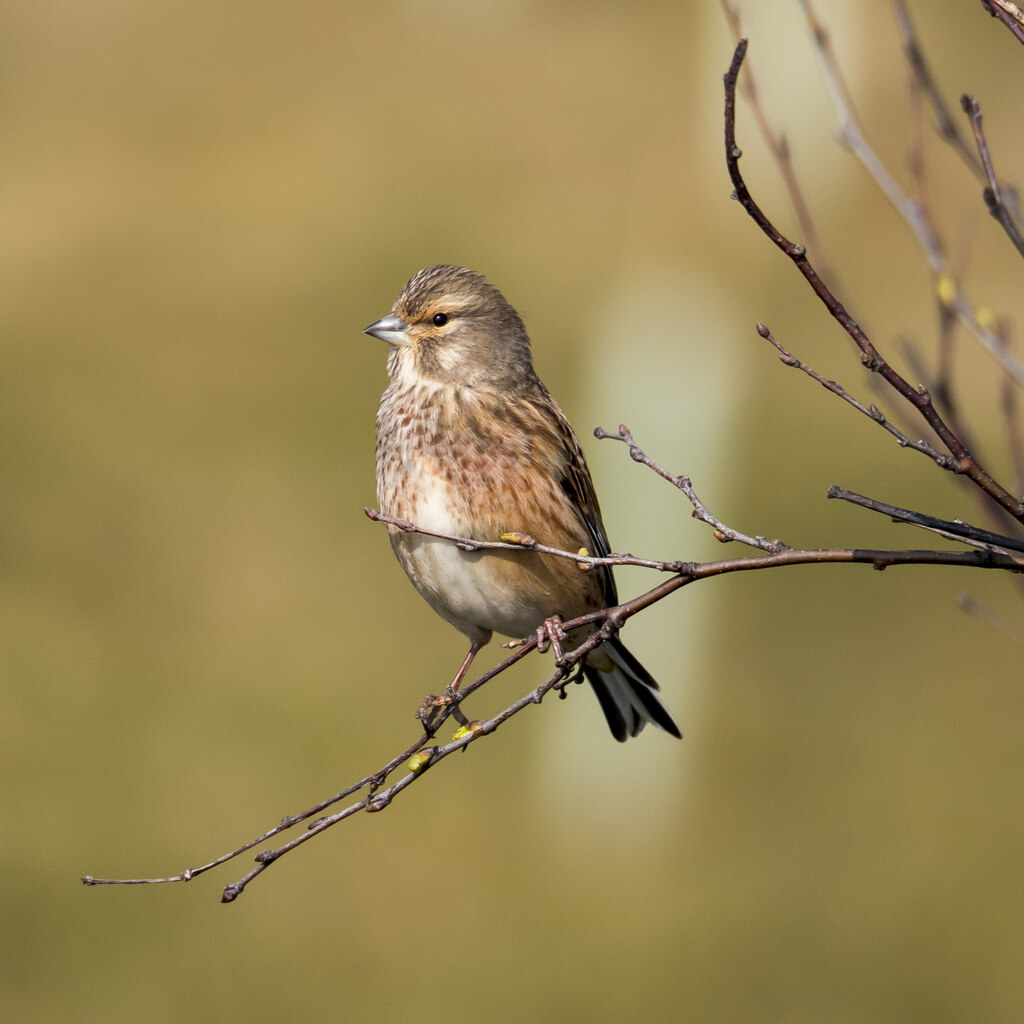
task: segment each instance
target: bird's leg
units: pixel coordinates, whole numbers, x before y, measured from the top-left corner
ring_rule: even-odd
[[[454,705],[455,696],[477,654],[483,645],[476,641],[472,641],[468,652],[452,681],[446,689],[445,693],[439,696],[428,694],[424,699],[417,712],[417,717],[423,721],[425,728],[429,731],[438,708]],[[452,708],[452,714],[461,725],[468,725],[469,721],[456,704]]]
[[[564,664],[564,653],[561,642],[567,637],[558,616],[553,616],[545,620],[536,632],[537,638],[537,649],[539,653],[545,653],[549,646],[553,652],[556,665],[560,667]]]
[[[448,689],[449,692],[453,693],[457,691],[477,654],[483,645],[476,641],[472,641],[469,651],[461,665]]]

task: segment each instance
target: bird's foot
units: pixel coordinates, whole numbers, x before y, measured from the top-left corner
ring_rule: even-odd
[[[553,652],[556,665],[563,666],[565,658],[561,642],[567,638],[558,615],[546,619],[536,632],[538,652],[544,653],[550,648]]]
[[[450,714],[462,725],[467,725],[469,721],[458,706],[458,693],[449,686],[444,693],[440,695],[426,694],[416,712],[416,717],[420,720],[428,733],[432,733],[436,723],[444,708],[450,708]]]

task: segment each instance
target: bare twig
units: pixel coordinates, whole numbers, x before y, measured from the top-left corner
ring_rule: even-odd
[[[977,176],[983,177],[984,171],[970,145],[962,133],[932,75],[919,43],[916,32],[903,0],[893,0],[893,6],[899,28],[906,60],[931,105],[939,134],[950,143]]]
[[[711,514],[697,496],[688,477],[673,475],[651,459],[636,443],[629,429],[624,425],[620,425],[618,433],[613,434],[600,428],[594,429],[594,435],[599,439],[619,440],[625,443],[633,460],[646,466],[683,492],[693,506],[692,517],[712,527],[718,540],[723,542],[736,541],[747,546],[774,553],[786,550],[790,547],[778,539],[769,540],[761,536],[753,537],[742,533],[726,525]]]
[[[821,279],[807,257],[805,248],[792,242],[781,234],[752,198],[739,169],[739,160],[742,154],[735,139],[735,93],[737,79],[747,47],[744,40],[736,49],[730,68],[725,77],[725,123],[726,159],[736,196],[748,214],[762,230],[793,262],[830,313],[850,336],[861,351],[861,361],[868,369],[877,374],[918,411],[954,457],[953,472],[964,474],[1018,521],[1024,521],[1024,507],[984,469],[958,437],[949,428],[937,411],[928,392],[912,386],[883,358],[865,333]]]
[[[814,13],[809,0],[800,0],[820,56],[826,84],[839,120],[841,136],[894,207],[909,225],[926,254],[933,274],[953,280],[940,242],[919,203],[906,195],[867,142],[853,113],[844,81],[832,48],[829,35]],[[973,307],[959,291],[953,290],[952,303],[960,323],[975,337],[994,360],[1011,374],[1020,386],[1024,386],[1024,364],[1013,355],[1001,350],[995,335],[980,323]]]
[[[953,388],[953,355],[952,322],[948,314],[948,308],[938,295],[937,302],[939,312],[938,353],[937,366],[935,371],[928,367],[919,347],[909,338],[903,337],[898,339],[898,350],[907,363],[911,374],[933,395],[936,403],[941,404],[945,418],[954,434],[972,451],[976,450],[959,416]],[[981,497],[988,497],[978,492]]]
[[[985,550],[1015,551],[1024,554],[1024,541],[982,529],[960,521],[945,520],[875,500],[831,484],[827,494],[829,499],[840,499],[889,516],[896,522],[903,522],[923,528],[949,539]]]
[[[985,153],[978,154],[974,152],[969,141],[962,133],[931,72],[922,50],[904,0],[892,0],[908,64],[921,89],[931,104],[940,136],[948,142],[978,179],[991,185],[995,179],[990,161],[986,167]],[[1021,214],[1017,189],[1007,182],[999,182],[994,190],[999,193],[1008,217],[1019,223]]]
[[[364,507],[364,512],[369,519],[391,525],[404,532],[416,533],[451,542],[464,551],[493,550],[526,550],[571,560],[582,566],[633,566],[653,569],[663,572],[679,572],[685,563],[674,561],[663,561],[643,559],[629,554],[612,554],[608,556],[592,556],[560,549],[541,544],[528,535],[520,533],[503,535],[506,540],[484,540],[461,538],[419,527],[405,520],[394,518],[374,509]]]
[[[793,166],[788,139],[783,133],[773,130],[759,92],[753,72],[749,66],[743,84],[745,98],[749,104],[757,125],[768,148],[775,160],[794,211],[801,234],[806,241],[806,245],[816,256],[824,270],[828,266],[823,244],[815,226],[813,218]],[[742,39],[742,26],[739,12],[730,0],[721,0],[721,5],[736,44]]]
[[[925,134],[923,126],[923,87],[911,68],[908,72],[908,112],[909,132],[908,165],[914,185],[915,199],[922,216],[935,232],[925,153]]]
[[[780,361],[805,373],[829,391],[849,404],[890,433],[901,447],[906,447],[924,454],[945,469],[953,469],[954,459],[947,453],[941,452],[922,440],[914,440],[888,420],[875,404],[866,406],[846,392],[844,388],[835,381],[826,378],[811,367],[791,354],[774,336],[764,324],[758,323],[757,330],[760,335],[777,349],[780,354]]]
[[[991,15],[1001,21],[1016,37],[1020,42],[1024,44],[1024,11],[1009,0],[982,0],[983,5]]]
[[[995,174],[986,138],[983,131],[980,105],[976,98],[964,94],[961,99],[961,105],[970,122],[987,182],[983,194],[985,202],[990,214],[997,220],[1019,253],[1024,257],[1024,238],[1019,227],[1016,223],[1009,207],[1004,201],[1002,188]]]
[[[945,371],[949,376],[933,383],[929,381],[928,372],[916,346],[904,338],[902,345],[903,353],[913,371],[937,396],[940,392],[946,395],[947,414],[954,432],[973,450],[977,450],[972,443],[966,425],[959,419],[959,410],[951,395],[952,377],[949,366]],[[1004,373],[1002,379],[1003,384],[1002,393],[1011,459],[1015,450],[1023,443],[1017,435],[1020,426],[1015,422],[1015,416],[1017,389]],[[976,491],[981,514],[999,536],[1005,522],[1001,508],[990,500],[983,492]],[[1024,493],[1020,479],[1015,479],[1018,493]],[[942,318],[940,324],[948,324],[948,319]],[[940,358],[940,374],[944,363]],[[1024,579],[1021,587],[1024,593]],[[942,347],[940,335],[940,352]]]

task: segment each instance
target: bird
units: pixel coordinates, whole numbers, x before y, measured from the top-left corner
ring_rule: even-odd
[[[363,332],[388,344],[388,384],[381,398],[376,421],[376,478],[379,509],[386,516],[442,535],[488,541],[516,533],[561,550],[604,556],[611,552],[592,479],[580,444],[564,414],[534,371],[529,338],[521,316],[488,279],[464,267],[440,265],[419,271],[404,285],[390,312]],[[617,605],[616,585],[609,565],[588,565],[530,550],[462,550],[451,541],[387,524],[391,546],[413,585],[435,612],[465,635],[471,646],[449,689],[457,690],[477,653],[496,633],[521,639],[545,626]],[[616,741],[637,736],[649,722],[679,739],[681,730],[660,698],[657,682],[615,634],[588,654],[582,666]],[[568,636],[576,647],[595,627],[583,627]]]

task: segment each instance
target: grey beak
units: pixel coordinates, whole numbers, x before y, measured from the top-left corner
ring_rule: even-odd
[[[365,328],[362,332],[393,345],[410,345],[408,334],[409,325],[395,314],[391,313]]]

